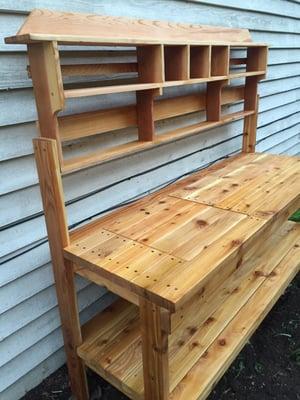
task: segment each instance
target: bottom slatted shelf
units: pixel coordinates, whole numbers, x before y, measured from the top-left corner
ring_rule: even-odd
[[[218,309],[212,312],[207,320],[198,324],[195,315],[185,315],[181,323],[177,324],[169,339],[170,396],[170,400],[205,399],[251,335],[261,322],[298,271],[300,264],[300,225],[288,222],[250,259],[254,266],[233,289],[231,285],[229,294]],[[143,399],[143,378],[141,344],[138,307],[121,299],[83,326],[83,343],[78,349],[78,353],[88,366],[132,399]]]

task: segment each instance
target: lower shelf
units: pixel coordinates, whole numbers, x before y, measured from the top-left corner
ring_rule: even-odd
[[[300,264],[300,226],[290,222],[271,238],[263,257],[253,257],[254,266],[251,272],[243,278],[242,283],[234,289],[218,309],[201,325],[197,326],[194,315],[187,315],[181,324],[176,327],[169,338],[170,400],[205,399],[251,335],[261,322],[298,271]],[[78,354],[88,366],[132,399],[143,399],[143,378],[141,344],[138,307],[120,299],[105,311],[87,323],[83,328],[83,343],[78,349]]]

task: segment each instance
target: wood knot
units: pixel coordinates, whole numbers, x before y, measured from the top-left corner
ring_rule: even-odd
[[[230,191],[228,189],[224,189],[223,188],[222,193],[226,193]]]
[[[209,353],[207,350],[203,353],[202,358],[207,358]]]
[[[185,344],[184,340],[179,340],[178,343],[177,343],[179,347],[181,347]]]
[[[150,239],[147,238],[142,239],[143,242],[146,242]]]
[[[299,244],[295,244],[294,247],[295,248],[299,248],[300,246]]]
[[[235,287],[237,288],[233,289],[232,293],[237,293],[239,291],[239,287]]]
[[[148,215],[151,213],[147,211],[146,210],[145,214]]]
[[[188,330],[190,334],[190,335],[194,335],[197,331],[197,328],[195,327],[189,327]]]
[[[201,344],[197,341],[193,342],[192,341],[191,347],[194,348],[201,346],[199,345]]]
[[[210,317],[205,321],[205,325],[208,325],[215,321],[215,318],[211,317]]]
[[[265,276],[263,272],[258,270],[256,270],[255,272],[254,270],[254,274],[256,277],[260,277]]]
[[[230,186],[234,187],[238,187],[240,185],[237,183],[232,183],[232,185]]]
[[[200,298],[204,293],[205,291],[205,287],[202,287],[197,294]]]
[[[218,342],[219,345],[221,346],[225,346],[226,344],[226,340],[224,339],[220,339]]]
[[[238,261],[236,265],[236,269],[240,268],[241,264],[242,266],[243,261],[243,257],[241,257]]]
[[[201,228],[207,226],[208,224],[208,222],[204,220],[198,219],[200,220],[196,220],[196,222],[197,226]]]
[[[236,247],[241,245],[243,243],[242,240],[238,239],[234,240],[232,240],[231,243],[232,247]]]
[[[163,200],[162,200],[158,202],[160,203],[158,204],[165,204],[167,202]]]

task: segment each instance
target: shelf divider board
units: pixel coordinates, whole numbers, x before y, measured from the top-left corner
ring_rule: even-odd
[[[209,46],[190,46],[190,77],[191,79],[198,78],[208,78],[210,75],[211,52],[211,47]]]
[[[211,49],[211,76],[220,76],[229,75],[229,58],[230,60],[229,46],[212,46]]]
[[[139,141],[143,142],[144,141],[153,141],[155,136],[154,113],[154,96],[156,92],[155,90],[148,90],[136,92],[136,110],[137,114],[138,134]]]
[[[164,46],[164,51],[165,73],[165,81],[189,80],[190,62],[189,45],[176,45],[174,46]]]

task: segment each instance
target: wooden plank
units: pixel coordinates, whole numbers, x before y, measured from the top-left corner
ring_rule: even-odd
[[[227,76],[229,73],[229,61],[230,55],[228,46],[212,46],[211,49],[211,75],[214,76]]]
[[[274,269],[274,273],[270,275],[234,318],[215,340],[200,359],[176,387],[170,396],[170,400],[176,400],[195,399],[205,400],[217,382],[221,377],[253,333],[271,309],[295,275],[299,270],[299,248],[293,248],[287,255],[285,259]]]
[[[253,113],[251,110],[246,112],[241,112],[233,113],[223,117],[220,121],[208,121],[175,130],[156,137],[154,141],[135,141],[120,145],[99,153],[99,152],[89,154],[84,156],[75,157],[64,161],[62,168],[62,172],[65,174],[69,173],[113,160],[121,158],[125,156],[156,147],[165,143],[199,133],[212,128],[223,125],[242,118]]]
[[[108,86],[98,87],[94,87],[78,89],[69,89],[64,91],[65,98],[71,98],[84,97],[101,95],[113,93],[121,93],[135,91],[151,89],[156,89],[161,87],[161,85],[156,83],[139,83],[135,84],[123,85]]]
[[[222,88],[226,82],[224,81],[216,82],[208,82],[207,86],[206,99],[206,115],[207,121],[220,121],[221,117],[221,108]]]
[[[117,63],[89,64],[65,64],[61,65],[61,72],[62,76],[81,76],[106,75],[122,73],[132,73],[138,71],[137,64],[133,62],[131,63],[125,63],[115,62]],[[29,78],[33,77],[32,76],[31,69],[29,65],[27,68]]]
[[[73,268],[72,263],[64,259],[63,248],[69,244],[69,237],[63,197],[63,192],[61,178],[59,170],[59,165],[56,141],[52,139],[34,139],[34,147],[46,222],[55,280],[64,340],[71,386],[73,392],[79,400],[88,400],[88,391],[85,370],[83,364],[77,355],[77,347],[82,342],[74,281]]]
[[[140,318],[142,343],[143,365],[144,387],[144,396],[145,400],[167,400],[169,397],[169,367],[168,344],[168,337],[169,333],[166,328],[166,321],[168,317],[167,311],[162,309],[154,304],[145,299],[140,298]]]
[[[62,141],[66,141],[101,133],[117,129],[121,129],[133,126],[137,124],[136,110],[134,106],[128,106],[124,107],[118,107],[105,110],[88,112],[60,117],[58,119],[60,136]],[[199,95],[190,95],[158,100],[154,101],[154,120],[156,121],[198,111],[204,110],[206,102],[205,95],[200,93]],[[223,89],[222,104],[226,104],[242,100],[244,96],[244,89],[241,85],[240,87],[227,87]]]
[[[31,70],[33,74],[32,78],[37,109],[39,121],[39,128],[41,136],[54,139],[57,141],[59,158],[61,161],[62,157],[58,127],[57,116],[56,114],[63,109],[64,105],[63,86],[59,63],[59,57],[57,43],[53,42],[46,43],[41,43],[28,46],[28,53]]]
[[[96,283],[98,285],[103,286],[109,290],[110,291],[121,297],[131,303],[137,305],[139,304],[138,298],[135,294],[128,290],[114,283],[109,280],[99,276],[98,274],[89,269],[80,267],[74,266],[74,269],[77,274],[92,282]]]
[[[202,25],[186,24],[171,22],[132,19],[121,17],[113,17],[89,14],[85,14],[67,13],[36,9],[32,11],[15,37],[7,38],[6,43],[22,43],[38,39],[46,40],[51,37],[51,40],[55,40],[63,42],[112,43],[119,43],[123,44],[132,43],[146,44],[170,42],[171,43],[195,43],[203,41],[228,41],[234,43],[242,42],[247,44],[252,42],[248,29],[239,29],[219,27],[214,27]],[[200,34],[201,40],[198,39]]]

